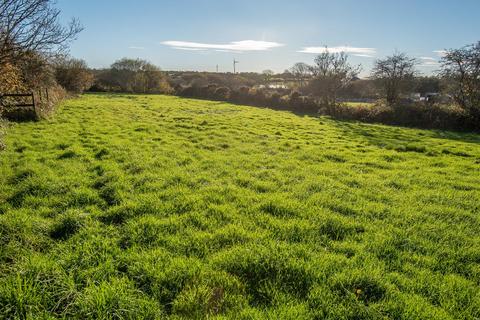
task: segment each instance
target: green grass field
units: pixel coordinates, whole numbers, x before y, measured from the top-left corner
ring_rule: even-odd
[[[6,137],[7,150],[0,152],[0,318],[41,319],[64,318],[93,319],[412,319],[480,319],[480,136],[334,121],[326,118],[300,117],[288,112],[164,96],[86,95],[78,99],[65,101],[51,120],[12,125]]]

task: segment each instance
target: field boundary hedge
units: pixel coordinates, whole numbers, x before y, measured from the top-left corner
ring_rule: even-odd
[[[277,110],[291,111],[298,114],[319,115],[325,115],[340,120],[346,120],[393,125],[426,129],[432,129],[480,132],[480,123],[461,108],[434,103],[403,101],[397,106],[388,106],[382,100],[372,105],[358,106],[351,106],[341,103],[334,106],[323,106],[318,99],[312,96],[303,96],[296,91],[284,90],[266,90],[243,87],[237,90],[232,90],[227,87],[218,87],[214,84],[202,87],[195,87],[191,86],[175,88],[175,95],[182,97],[195,98],[229,102],[239,104],[261,107],[266,107]]]

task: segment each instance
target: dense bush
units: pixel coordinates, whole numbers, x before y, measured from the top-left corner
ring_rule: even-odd
[[[324,115],[329,115],[335,118],[345,120],[354,120],[373,123],[376,122],[387,124],[433,129],[454,130],[469,130],[476,131],[480,130],[480,124],[472,120],[465,111],[457,107],[447,106],[439,104],[412,103],[404,104],[398,107],[390,107],[383,103],[378,103],[373,106],[357,106],[339,105],[333,110],[333,114],[321,109],[320,113]]]
[[[94,78],[85,61],[83,60],[71,58],[72,59],[61,59],[55,63],[55,74],[57,82],[64,88],[68,91],[75,93],[80,93],[91,88]]]
[[[4,93],[21,91],[26,87],[22,79],[22,74],[21,70],[18,66],[11,63],[7,63],[0,66],[0,94]]]
[[[228,100],[230,97],[230,89],[227,87],[220,87],[216,89],[215,94],[215,98],[221,100]]]
[[[146,60],[124,58],[112,64],[110,69],[103,70],[95,72],[95,82],[90,91],[128,92],[126,93],[155,93],[170,94],[173,90],[169,83],[167,78],[159,68]]]

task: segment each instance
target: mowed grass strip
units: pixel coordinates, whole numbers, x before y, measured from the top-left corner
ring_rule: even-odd
[[[227,318],[250,319],[479,319],[480,315],[480,136],[334,121],[326,118],[300,117],[288,112],[164,96],[120,95],[99,94],[66,101],[52,120],[10,126],[4,151],[0,152],[0,318],[156,319]]]

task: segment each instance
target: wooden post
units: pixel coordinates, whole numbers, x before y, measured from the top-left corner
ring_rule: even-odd
[[[46,95],[47,101],[48,103],[49,99],[48,88],[45,88]]]
[[[31,93],[32,103],[34,111],[36,111],[35,101],[34,94],[33,92]]]

